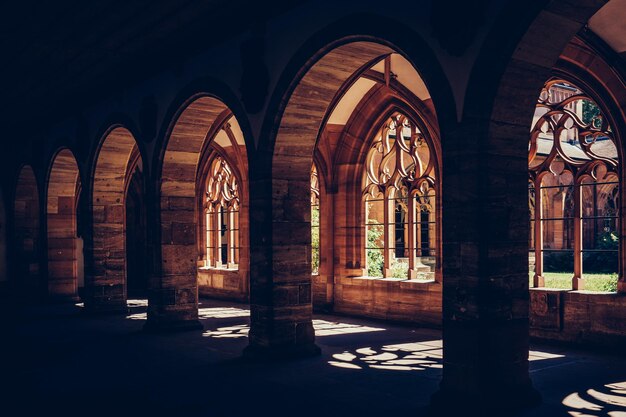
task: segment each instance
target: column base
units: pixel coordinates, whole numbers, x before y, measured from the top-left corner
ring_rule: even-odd
[[[198,320],[186,320],[180,321],[153,323],[149,319],[143,327],[143,332],[148,333],[168,333],[188,331],[194,331],[203,330],[203,324]]]
[[[486,388],[483,395],[470,394],[449,389],[442,388],[431,397],[431,403],[429,411],[431,416],[441,416],[458,415],[469,416],[506,415],[505,413],[513,412],[537,406],[542,402],[541,394],[531,386],[525,387],[509,387],[504,389],[496,387]]]
[[[321,354],[321,350],[315,343],[310,343],[306,344],[300,345],[276,346],[270,346],[248,345],[243,352],[243,358],[252,361],[275,361],[296,359],[317,356]]]
[[[573,278],[572,279],[572,289],[575,290],[584,290],[585,288],[585,283],[584,279],[576,277],[575,277]]]
[[[621,281],[620,279],[617,284],[617,293],[622,295],[626,295],[626,281]]]

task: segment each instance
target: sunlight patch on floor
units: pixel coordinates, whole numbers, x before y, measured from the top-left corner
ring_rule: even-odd
[[[198,314],[200,319],[217,318],[229,318],[250,317],[250,311],[246,309],[243,309],[231,307],[222,307],[204,308],[202,307],[198,309]]]
[[[562,402],[563,405],[571,409],[568,413],[574,417],[598,417],[602,416],[615,417],[626,417],[626,381],[617,383],[607,384],[601,389],[590,388],[584,392],[576,392],[568,395]]]
[[[564,355],[538,351],[529,351],[529,361],[535,361],[561,358],[565,357]]]
[[[442,357],[441,340],[434,340],[422,342],[408,343],[385,345],[379,348],[374,348],[370,346],[355,349],[354,352],[346,351],[340,353],[334,354],[328,363],[332,366],[347,369],[361,370],[366,368],[391,371],[423,371],[429,369],[439,369],[443,367],[441,361]]]
[[[247,337],[249,332],[249,326],[244,324],[241,325],[229,326],[203,332],[203,337],[222,338],[240,338]]]
[[[332,322],[324,320],[314,319],[313,324],[316,336],[327,336],[347,334],[370,332],[384,331],[385,329],[381,328],[352,324],[336,322]]]

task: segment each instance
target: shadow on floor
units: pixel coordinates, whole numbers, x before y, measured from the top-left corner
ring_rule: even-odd
[[[203,299],[199,312],[204,327],[202,331],[163,335],[145,334],[141,330],[146,318],[147,302],[132,299],[127,316],[87,316],[80,313],[80,307],[68,305],[31,306],[6,312],[2,321],[5,331],[2,371],[5,386],[0,407],[1,415],[127,416],[353,416],[426,415],[431,395],[437,391],[442,372],[441,335],[439,331],[361,319],[322,315],[315,317],[316,342],[322,349],[322,356],[286,362],[252,363],[241,360],[240,355],[247,343],[250,316],[246,305]],[[626,359],[534,345],[530,354],[532,379],[545,398],[541,407],[520,412],[519,416],[626,416]]]

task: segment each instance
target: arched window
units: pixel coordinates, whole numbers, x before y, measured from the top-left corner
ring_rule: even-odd
[[[613,133],[607,119],[595,101],[581,89],[567,81],[555,79],[546,83],[537,102],[529,146],[529,200],[531,228],[530,245],[530,269],[534,287],[567,288],[597,290],[614,290],[617,281],[619,244],[618,237],[618,155]],[[583,268],[586,272],[583,284]]]
[[[239,261],[239,208],[240,204],[237,181],[232,169],[223,157],[216,155],[211,162],[207,180],[205,205],[206,225],[206,267],[237,269]]]
[[[365,243],[367,276],[378,277],[429,280],[434,279],[437,252],[436,195],[436,180],[434,155],[429,142],[416,123],[403,114],[396,112],[387,119],[372,141],[367,154],[362,189],[365,219]]]
[[[318,172],[317,168],[314,163],[311,169],[311,243],[312,251],[311,266],[312,274],[319,274],[320,258],[320,192]]]

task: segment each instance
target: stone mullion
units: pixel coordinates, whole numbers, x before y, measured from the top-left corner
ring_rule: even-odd
[[[216,208],[216,246],[217,250],[216,259],[216,266],[221,267],[225,265],[224,259],[222,259],[222,243],[223,245],[222,233],[223,225],[222,207],[221,205]]]
[[[416,272],[415,268],[416,260],[416,252],[418,247],[416,244],[416,234],[419,240],[420,233],[416,227],[416,212],[415,195],[409,195],[408,201],[408,234],[409,264],[408,279],[416,279]]]
[[[541,178],[536,178],[534,182],[535,196],[534,227],[533,234],[534,232],[535,250],[535,273],[533,279],[533,287],[537,288],[545,286],[545,279],[543,275],[543,224],[542,220],[543,214],[543,200],[541,188]]]
[[[582,189],[581,184],[577,182],[574,186],[574,240],[573,244],[574,258],[574,275],[572,279],[572,288],[575,290],[584,290],[583,271],[583,260],[582,256],[583,242],[582,199]]]
[[[384,207],[383,225],[384,251],[384,262],[383,275],[385,278],[389,277],[390,273],[392,255],[392,251],[390,243],[393,241],[393,236],[394,230],[391,226],[393,215],[393,203],[386,192],[385,194],[383,207]]]
[[[228,266],[233,268],[236,264],[235,255],[235,227],[236,229],[234,212],[231,207],[228,211],[228,232],[227,230],[228,238],[228,250],[229,254],[228,261]]]
[[[206,228],[205,232],[206,236],[206,249],[205,247],[206,255],[206,267],[212,267],[214,264],[214,230],[213,212],[207,209],[205,216],[206,220]]]
[[[212,213],[212,222],[213,226],[212,243],[213,246],[212,251],[212,267],[218,267],[220,262],[221,257],[220,238],[220,218],[219,208],[215,207]]]

